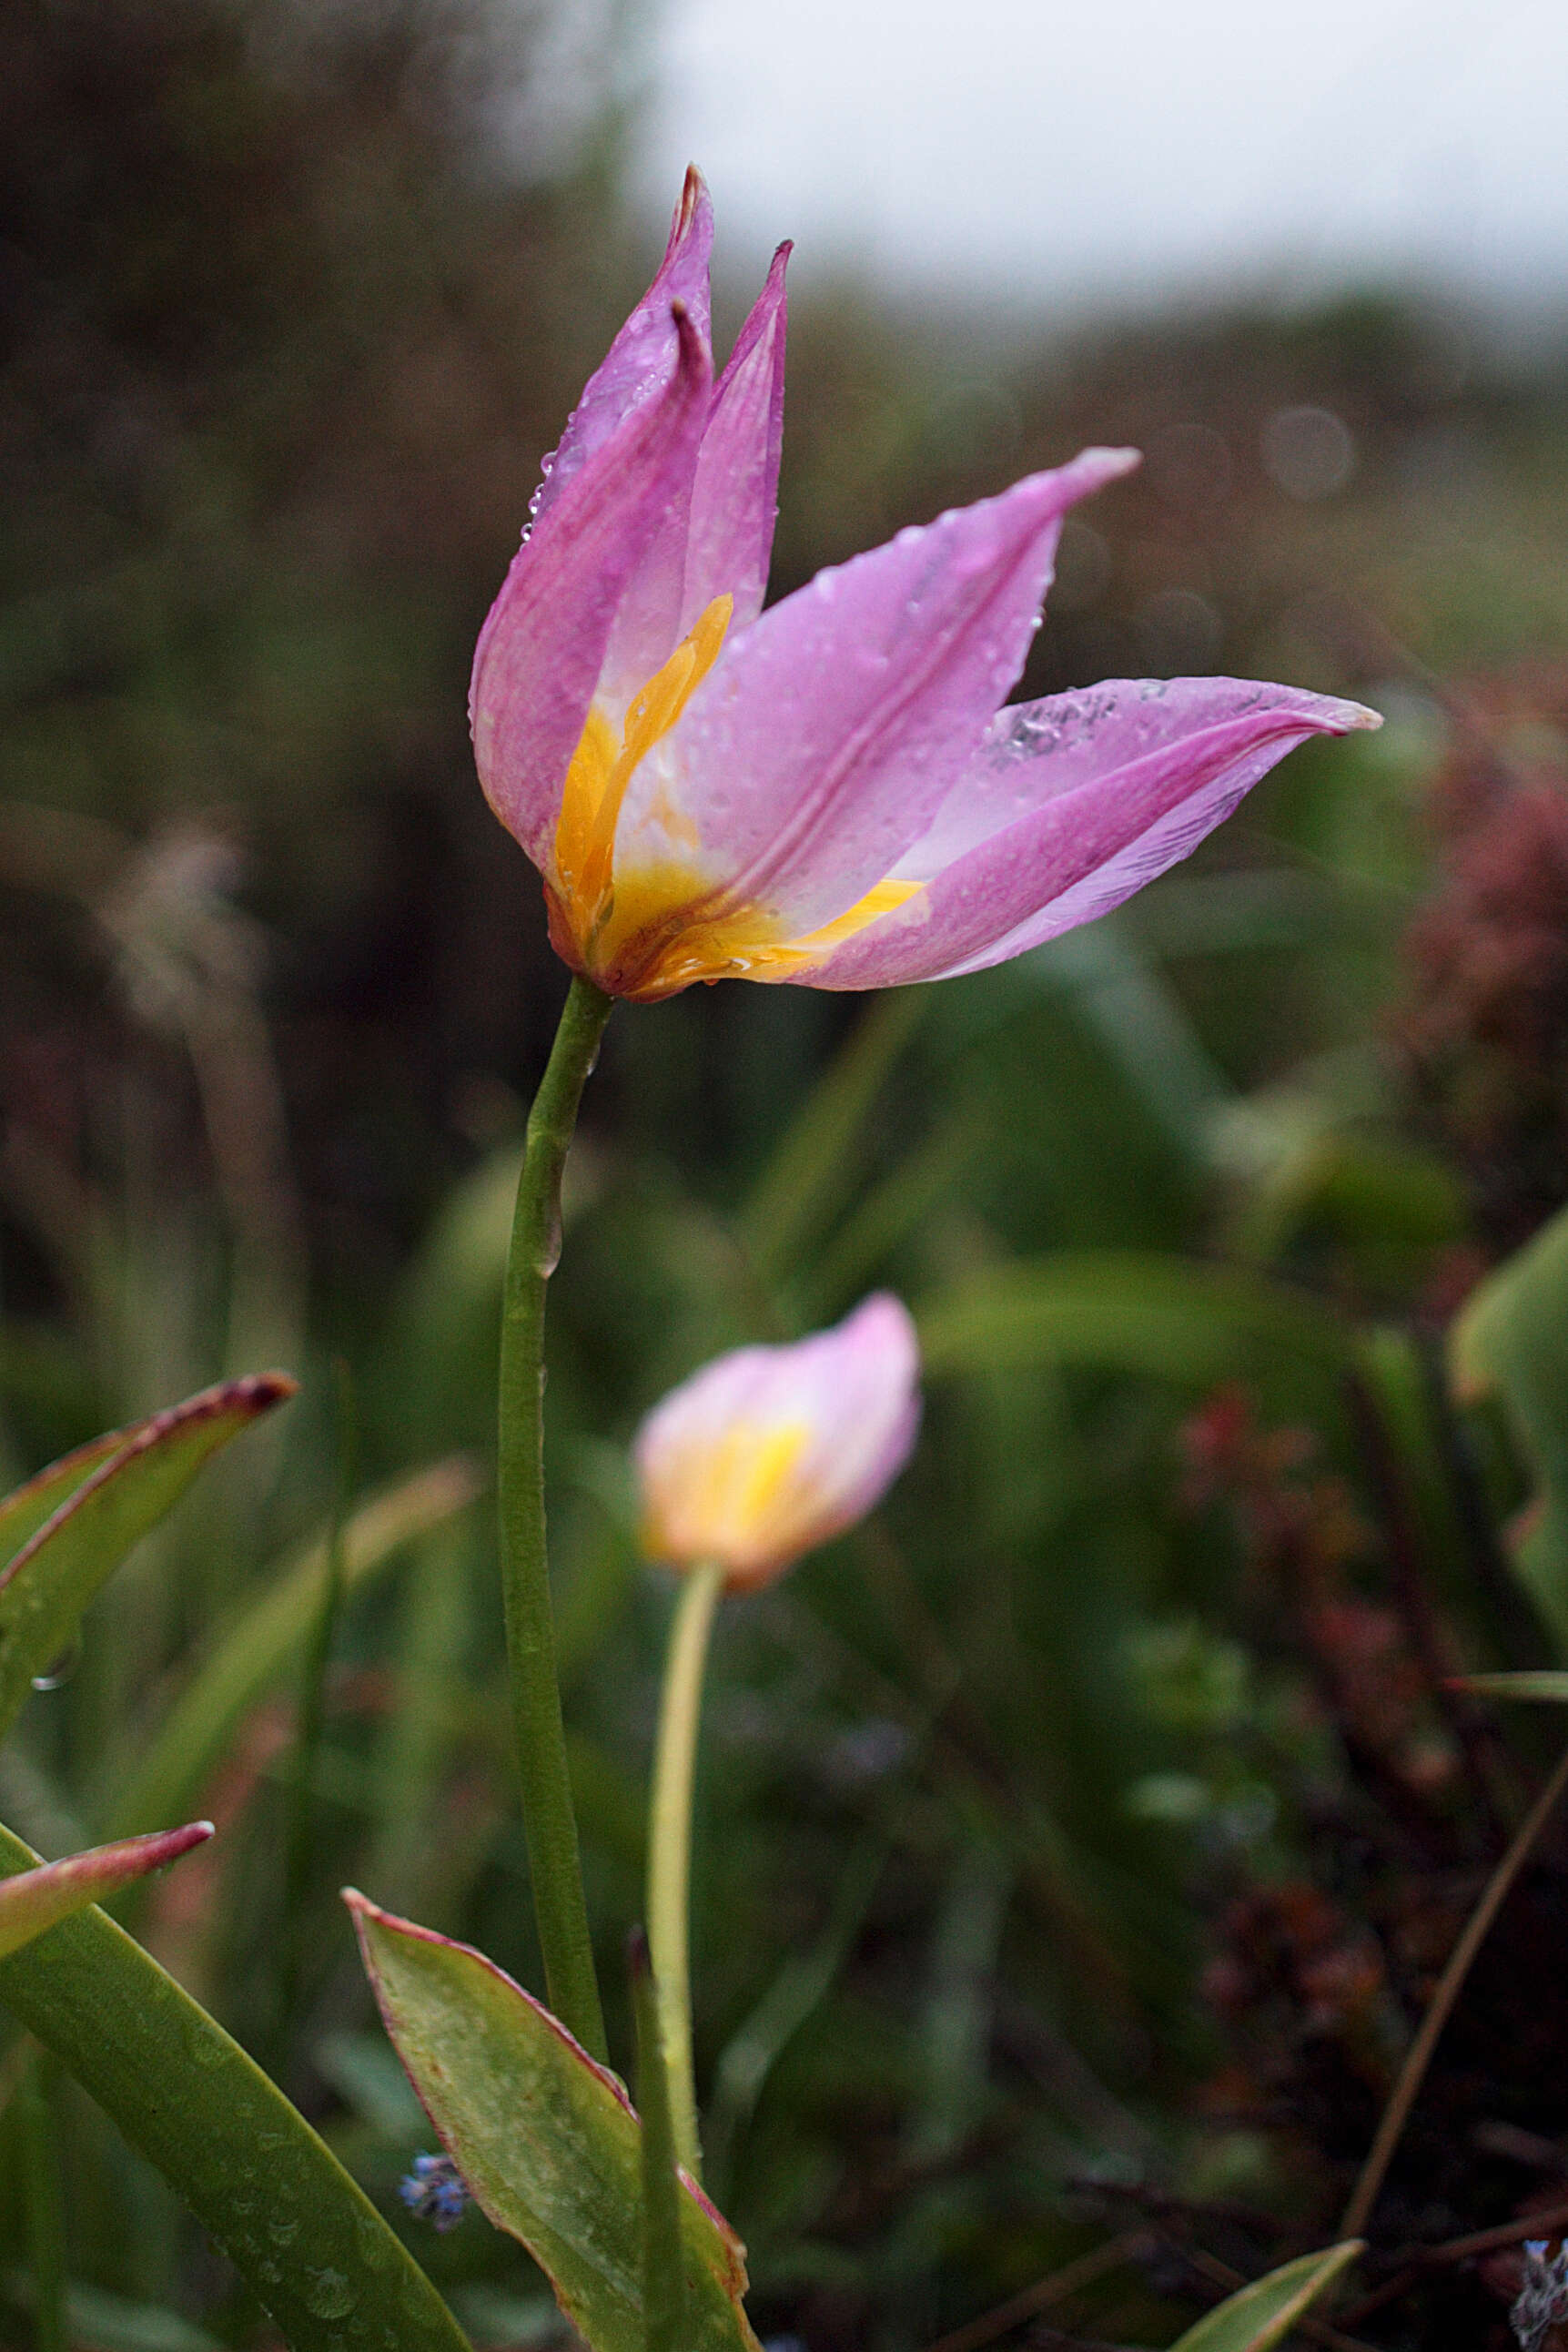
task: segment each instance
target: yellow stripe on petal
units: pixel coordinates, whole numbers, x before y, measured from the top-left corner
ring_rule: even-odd
[[[771,982],[799,977],[873,923],[910,902],[925,886],[892,877],[878,883],[843,913],[810,933],[789,937],[781,919],[764,905],[730,899],[695,863],[700,844],[670,784],[661,785],[654,805],[664,838],[691,846],[692,860],[667,857],[631,867],[616,860],[616,835],[627,791],[639,763],[678,722],[692,696],[716,662],[732,616],[733,599],[715,598],[672,656],[632,700],[620,730],[597,705],[591,709],[569,769],[554,841],[554,873],[547,883],[553,940],[567,960],[612,993],[653,1002],[697,983],[735,976]]]
[[[803,935],[772,951],[780,965],[816,962],[883,916],[897,910],[917,897],[925,886],[917,881],[889,877],[875,885],[843,914],[810,934]]]
[[[554,844],[555,908],[586,966],[598,934],[609,914],[613,898],[615,835],[626,793],[638,764],[679,719],[694,692],[710,672],[722,647],[733,612],[733,598],[727,593],[712,601],[674,652],[630,703],[618,741],[613,724],[597,705],[591,709],[567,774]]]
[[[714,1442],[671,1448],[651,1485],[643,1535],[645,1549],[655,1558],[688,1561],[711,1558],[739,1568],[789,1551],[810,1496],[802,1494],[795,1473],[812,1433],[805,1423],[759,1425],[742,1421],[732,1423]]]

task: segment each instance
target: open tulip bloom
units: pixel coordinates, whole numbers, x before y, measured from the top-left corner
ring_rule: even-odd
[[[716,382],[709,342],[710,203],[697,173],[689,173],[662,267],[586,389],[537,496],[532,523],[479,640],[470,699],[477,766],[490,803],[543,875],[553,942],[568,964],[609,994],[649,1001],[727,976],[853,991],[934,980],[991,966],[1110,909],[1191,850],[1281,757],[1306,737],[1378,724],[1364,707],[1275,685],[1225,678],[1118,682],[999,709],[1022,670],[1068,509],[1138,462],[1133,450],[1093,449],[829,571],[764,613],[781,443],[786,246]]]

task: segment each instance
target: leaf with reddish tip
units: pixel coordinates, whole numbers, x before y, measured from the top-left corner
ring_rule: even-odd
[[[1363,2250],[1363,2241],[1352,2240],[1301,2256],[1244,2287],[1206,2315],[1171,2347],[1171,2352],[1268,2352],[1300,2319],[1311,2305]]]
[[[70,1456],[9,1499],[19,1527],[50,1490],[46,1483],[57,1475],[58,1495],[47,1517],[34,1526],[0,1573],[0,1738],[10,1729],[37,1676],[68,1645],[89,1604],[128,1551],[165,1516],[208,1457],[261,1414],[295,1393],[296,1383],[285,1374],[268,1372],[219,1384],[118,1434]],[[79,1479],[72,1470],[104,1449]]]
[[[124,1445],[128,1433],[117,1430],[101,1434],[44,1467],[0,1501],[0,1560],[8,1562],[62,1503],[79,1487],[99,1465]]]
[[[0,1962],[0,2003],[56,2054],[131,2143],[160,2168],[238,2273],[291,2352],[343,2352],[347,2345],[408,2352],[470,2352],[466,2338],[413,2257],[297,2109],[229,2035],[102,1911],[89,1905]],[[0,1826],[0,1877],[32,1874],[40,1858]]]
[[[563,2311],[595,2352],[645,2352],[643,2295],[641,2126],[620,2083],[584,2052],[553,2016],[478,1952],[385,1912],[354,1890],[346,1890],[365,1962],[389,2032],[435,2128],[477,2202],[494,2223],[521,2242],[549,2275]],[[683,2173],[680,2218],[685,2265],[685,2318],[688,2352],[759,2352],[741,2304],[747,2283],[742,2245],[698,2188]]]
[[[203,1821],[172,1831],[140,1836],[95,1848],[0,1880],[0,1959],[4,1959],[76,1911],[112,1895],[123,1885],[163,1867],[213,1835],[213,1824]]]

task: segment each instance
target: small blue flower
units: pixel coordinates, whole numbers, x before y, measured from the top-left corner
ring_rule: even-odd
[[[439,2233],[451,2230],[462,2218],[471,2196],[450,2155],[421,2152],[414,2156],[412,2172],[400,2182],[400,2195],[413,2218],[430,2221]]]
[[[1521,2352],[1540,2352],[1549,2332],[1568,2321],[1568,2242],[1549,2261],[1545,2258],[1550,2240],[1524,2241],[1522,2285],[1509,2315]]]

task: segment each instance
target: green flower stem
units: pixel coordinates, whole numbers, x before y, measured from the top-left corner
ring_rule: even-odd
[[[645,2352],[684,2352],[690,2340],[686,2326],[685,2262],[681,2225],[681,2191],[669,2097],[669,2075],[647,1946],[641,1930],[633,1930],[629,1954],[636,2035],[636,2095],[641,2122],[643,2262]]]
[[[507,1269],[500,1351],[498,1473],[501,1566],[515,1731],[533,1891],[550,2008],[589,2053],[604,2062],[608,2053],[582,1885],[578,1836],[568,1772],[547,1558],[543,1455],[545,1288],[559,1255],[561,1180],[584,1084],[595,1059],[612,999],[579,976],[571,983],[549,1063],[530,1113]]]
[[[689,1889],[694,1780],[704,1673],[715,1612],[724,1585],[724,1570],[711,1562],[690,1570],[682,1581],[672,1626],[660,1709],[651,1816],[647,1901],[650,1945],[663,2043],[669,2073],[671,2110],[677,2156],[694,2179],[700,2179],[700,2155],[694,2074],[689,1973]]]

